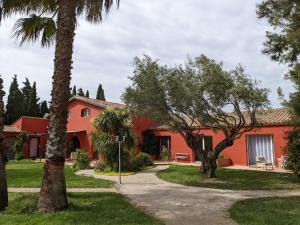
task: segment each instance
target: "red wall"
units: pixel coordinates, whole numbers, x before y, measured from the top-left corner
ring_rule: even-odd
[[[229,157],[232,161],[233,164],[238,165],[248,165],[247,150],[247,135],[260,134],[273,135],[276,164],[278,165],[278,160],[283,154],[284,149],[288,141],[285,138],[285,133],[293,128],[286,126],[267,126],[269,127],[257,128],[250,132],[245,133],[240,139],[235,140],[234,145],[226,149],[222,153],[223,155]],[[184,153],[189,154],[191,159],[195,160],[195,157],[192,151],[187,145],[183,137],[178,133],[167,131],[156,130],[154,133],[157,136],[171,136],[171,149],[172,159],[174,159],[176,153]],[[206,136],[212,136],[213,146],[214,148],[224,137],[223,132],[214,132],[208,129],[201,131],[200,133]]]

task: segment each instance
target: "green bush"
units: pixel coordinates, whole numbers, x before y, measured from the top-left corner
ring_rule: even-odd
[[[134,171],[138,171],[143,169],[143,168],[147,166],[151,166],[153,165],[153,161],[150,155],[146,153],[141,152],[137,154],[134,158],[132,162],[132,168]]]
[[[94,171],[99,172],[105,172],[106,171],[108,167],[106,163],[102,161],[98,163],[97,163],[94,168]]]
[[[168,148],[164,147],[163,147],[161,155],[162,160],[165,161],[169,161],[171,157],[171,153]]]
[[[78,170],[85,169],[89,168],[90,160],[90,159],[88,155],[84,150],[78,149],[76,151],[75,158],[75,162],[73,166],[74,168]]]
[[[21,140],[17,140],[14,145],[13,149],[14,149],[15,156],[15,160],[22,160],[24,158],[23,155],[22,146],[22,142]]]
[[[295,131],[292,132],[288,134],[288,137],[289,141],[287,146],[286,157],[287,163],[286,161],[288,168],[290,168],[299,178],[300,176],[300,131],[295,130]]]

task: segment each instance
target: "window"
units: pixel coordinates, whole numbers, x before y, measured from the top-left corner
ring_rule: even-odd
[[[67,118],[70,119],[72,114],[69,110]]]
[[[86,117],[90,116],[90,109],[86,108],[85,108],[81,110],[81,117]]]

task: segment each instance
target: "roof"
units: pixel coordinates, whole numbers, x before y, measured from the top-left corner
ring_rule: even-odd
[[[289,125],[291,119],[291,115],[288,108],[271,108],[262,111],[258,111],[256,114],[256,118],[260,126],[268,126],[285,125]],[[169,129],[167,125],[161,125],[154,127],[150,128],[150,129],[155,130],[167,130]],[[248,120],[246,117],[246,121]]]
[[[75,96],[71,98],[70,98],[69,102],[74,101],[72,100],[77,100],[83,102],[93,105],[97,107],[105,109],[109,107],[116,108],[120,109],[125,108],[125,105],[123,104],[111,102],[109,102],[101,100],[95,99],[84,97],[79,96]]]
[[[18,127],[12,126],[10,126],[4,125],[4,132],[9,133],[19,133],[22,131],[17,128]]]

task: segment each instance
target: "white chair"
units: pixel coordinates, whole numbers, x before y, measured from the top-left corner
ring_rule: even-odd
[[[271,167],[273,171],[273,168],[274,170],[273,163],[271,162],[267,162],[264,156],[256,156],[256,168],[260,168],[267,169],[267,167]]]

